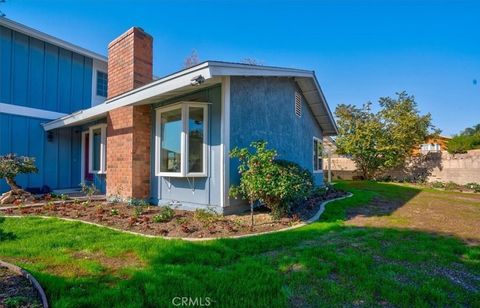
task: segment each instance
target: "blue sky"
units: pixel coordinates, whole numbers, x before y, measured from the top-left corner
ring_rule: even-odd
[[[134,1],[118,0],[46,1],[7,0],[0,8],[9,18],[105,55],[108,43],[133,25],[142,27],[154,37],[154,73],[159,76],[168,74],[181,68],[184,60],[195,48],[202,60],[240,61],[245,58],[254,58],[266,65],[293,67],[315,70],[332,110],[340,103],[362,104],[404,90],[416,96],[421,112],[432,112],[434,123],[447,136],[480,122],[480,1],[360,1],[202,1]],[[475,85],[473,79],[479,79],[479,84]]]

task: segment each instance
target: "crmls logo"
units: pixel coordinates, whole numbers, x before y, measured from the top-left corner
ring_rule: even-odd
[[[213,302],[213,300],[209,297],[174,297],[172,300],[172,304],[175,306],[194,306],[205,307],[210,306]]]

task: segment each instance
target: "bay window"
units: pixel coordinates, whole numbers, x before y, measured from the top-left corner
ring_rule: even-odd
[[[323,152],[322,141],[318,138],[314,137],[313,140],[313,171],[316,172],[322,172],[323,166]]]
[[[106,172],[106,165],[105,161],[106,155],[106,124],[99,124],[89,128],[89,172],[98,174]]]
[[[157,109],[156,114],[156,148],[155,155],[157,176],[186,177],[202,177],[207,176],[207,132],[208,114],[207,104],[194,102],[182,102],[171,106]]]

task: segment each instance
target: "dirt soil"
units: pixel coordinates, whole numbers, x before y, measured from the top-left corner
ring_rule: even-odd
[[[274,220],[267,209],[262,208],[255,210],[254,216],[255,228],[250,231],[250,216],[249,212],[237,215],[220,216],[208,211],[190,211],[174,210],[174,216],[164,222],[155,222],[155,216],[161,214],[162,208],[158,206],[132,206],[122,203],[112,204],[107,202],[93,201],[88,204],[83,202],[79,203],[48,204],[38,207],[19,207],[11,209],[3,209],[0,213],[6,215],[49,216],[76,219],[99,224],[119,229],[137,232],[150,235],[158,235],[172,237],[207,238],[226,237],[230,236],[277,230],[298,224],[312,217],[318,211],[322,201],[346,195],[344,192],[331,191],[328,196],[311,198],[296,207],[290,217]]]
[[[480,195],[451,192],[438,193],[438,192],[421,191],[411,199],[406,201],[398,200],[389,200],[380,198],[376,198],[371,202],[364,206],[349,209],[347,212],[348,219],[346,224],[356,226],[397,228],[401,228],[425,231],[433,233],[450,235],[458,237],[462,239],[468,243],[476,245],[480,244]]]
[[[42,307],[40,298],[36,290],[27,278],[12,271],[5,267],[0,267],[0,307],[26,307],[24,308]]]

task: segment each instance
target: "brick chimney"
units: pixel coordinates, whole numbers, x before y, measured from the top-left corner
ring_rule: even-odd
[[[118,195],[124,198],[131,198],[146,199],[150,198],[150,153],[151,131],[151,109],[150,105],[120,107],[109,112],[107,120],[107,195]],[[140,28],[133,27],[110,43],[108,47],[108,99],[112,98],[149,83],[152,81],[152,48],[153,38]]]

